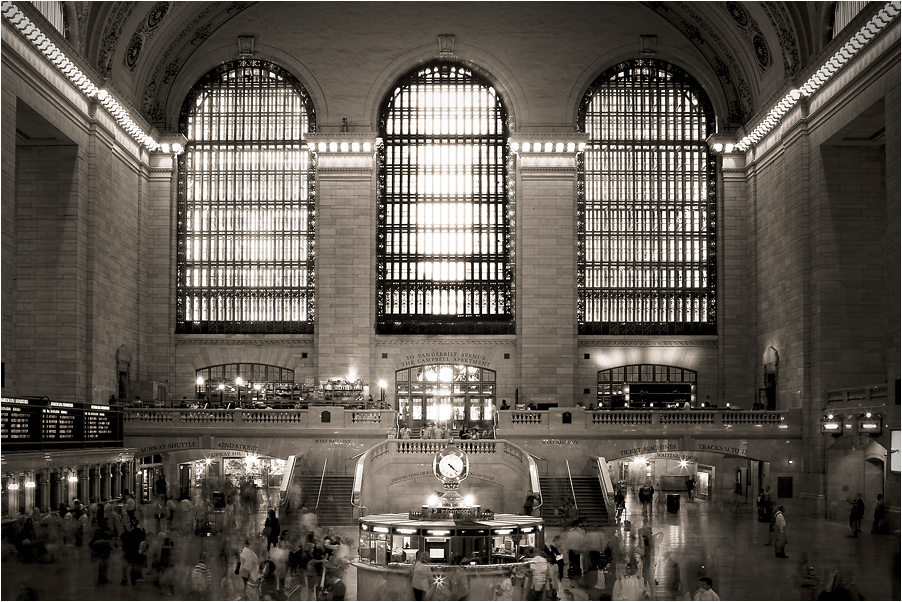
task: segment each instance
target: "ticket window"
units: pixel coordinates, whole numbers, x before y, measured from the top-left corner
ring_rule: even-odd
[[[428,562],[436,564],[446,564],[450,562],[450,547],[448,538],[436,537],[427,537],[425,540],[425,549],[427,553]]]
[[[451,551],[451,562],[464,558],[468,559],[469,564],[486,564],[490,563],[488,544],[488,538],[486,534],[482,535],[459,537],[452,540]]]
[[[414,535],[404,534],[402,535],[393,535],[392,540],[392,562],[412,564],[416,559],[416,555],[419,550],[420,542],[420,538]]]

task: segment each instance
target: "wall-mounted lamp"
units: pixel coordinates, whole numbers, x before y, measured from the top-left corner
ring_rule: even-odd
[[[822,417],[821,422],[821,434],[826,434],[838,437],[843,435],[843,426],[841,417],[837,417],[832,414],[827,414]]]
[[[858,434],[860,435],[864,434],[872,436],[878,436],[882,435],[882,415],[875,413],[868,412],[861,414],[858,418]]]
[[[34,481],[33,480],[29,480],[25,482],[24,487],[28,489],[34,488],[36,485]]]

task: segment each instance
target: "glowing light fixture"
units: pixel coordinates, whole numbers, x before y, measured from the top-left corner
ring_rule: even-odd
[[[876,437],[882,435],[882,414],[868,412],[861,414],[858,418],[858,434],[865,434]]]
[[[843,433],[843,425],[840,417],[836,417],[832,414],[826,414],[821,420],[821,434],[828,434],[834,436],[841,436]]]

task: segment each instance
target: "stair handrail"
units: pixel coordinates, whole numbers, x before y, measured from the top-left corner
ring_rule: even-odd
[[[613,502],[614,487],[607,469],[607,463],[605,457],[596,457],[596,460],[598,472],[598,477],[605,503],[607,508],[614,508],[616,513],[616,508]]]
[[[534,506],[535,509],[541,508],[544,503],[544,496],[541,491],[541,485],[538,473],[538,468],[533,455],[527,452],[526,456],[530,481],[530,488],[534,493],[538,495],[538,505]]]
[[[321,481],[319,487],[315,509],[318,509],[319,504],[324,481],[324,480],[328,458],[327,457],[324,461],[323,474],[322,472]]]
[[[568,475],[568,479],[570,486],[573,500],[574,508],[576,511],[578,517],[578,506],[574,488],[572,478],[569,462],[569,460],[565,460]]]
[[[286,463],[286,467],[279,490],[279,506],[287,506],[289,499],[291,481],[295,478],[295,468],[297,456],[290,455]]]
[[[358,459],[355,468],[355,474],[351,494],[351,498],[350,502],[352,506],[358,508],[361,516],[365,515],[364,510],[369,508],[358,503],[361,500],[363,475],[366,461],[368,460],[369,449],[356,456]]]

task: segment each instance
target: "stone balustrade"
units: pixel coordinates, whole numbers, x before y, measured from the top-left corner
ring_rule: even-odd
[[[612,435],[626,427],[632,435],[638,431],[658,432],[665,431],[671,434],[704,435],[712,436],[724,432],[753,436],[757,433],[767,436],[774,436],[778,433],[797,435],[801,433],[801,410],[761,411],[757,410],[751,411],[725,409],[685,410],[589,410],[579,407],[545,409],[500,412],[497,430],[500,436],[518,437],[535,435],[546,436],[551,431],[559,432],[563,429],[572,435],[589,436],[601,433]]]
[[[498,412],[497,437],[543,436],[564,430],[585,437],[600,435],[611,436],[625,428],[631,433],[646,430],[650,433],[664,431],[673,434],[715,435],[726,432],[748,435],[774,436],[778,433],[797,435],[801,432],[800,410],[752,411],[722,409],[700,410],[585,410],[579,406],[536,411],[524,410]],[[349,409],[338,406],[318,406],[303,410],[181,409],[159,408],[128,409],[124,411],[125,434],[151,429],[164,434],[168,431],[198,430],[261,426],[271,429],[343,430],[349,433],[394,435],[396,422],[395,412],[388,410]],[[399,440],[398,453],[421,453],[424,445],[433,447],[444,445],[442,440],[414,440]],[[456,441],[474,453],[485,453],[486,447],[493,444],[491,439]]]

